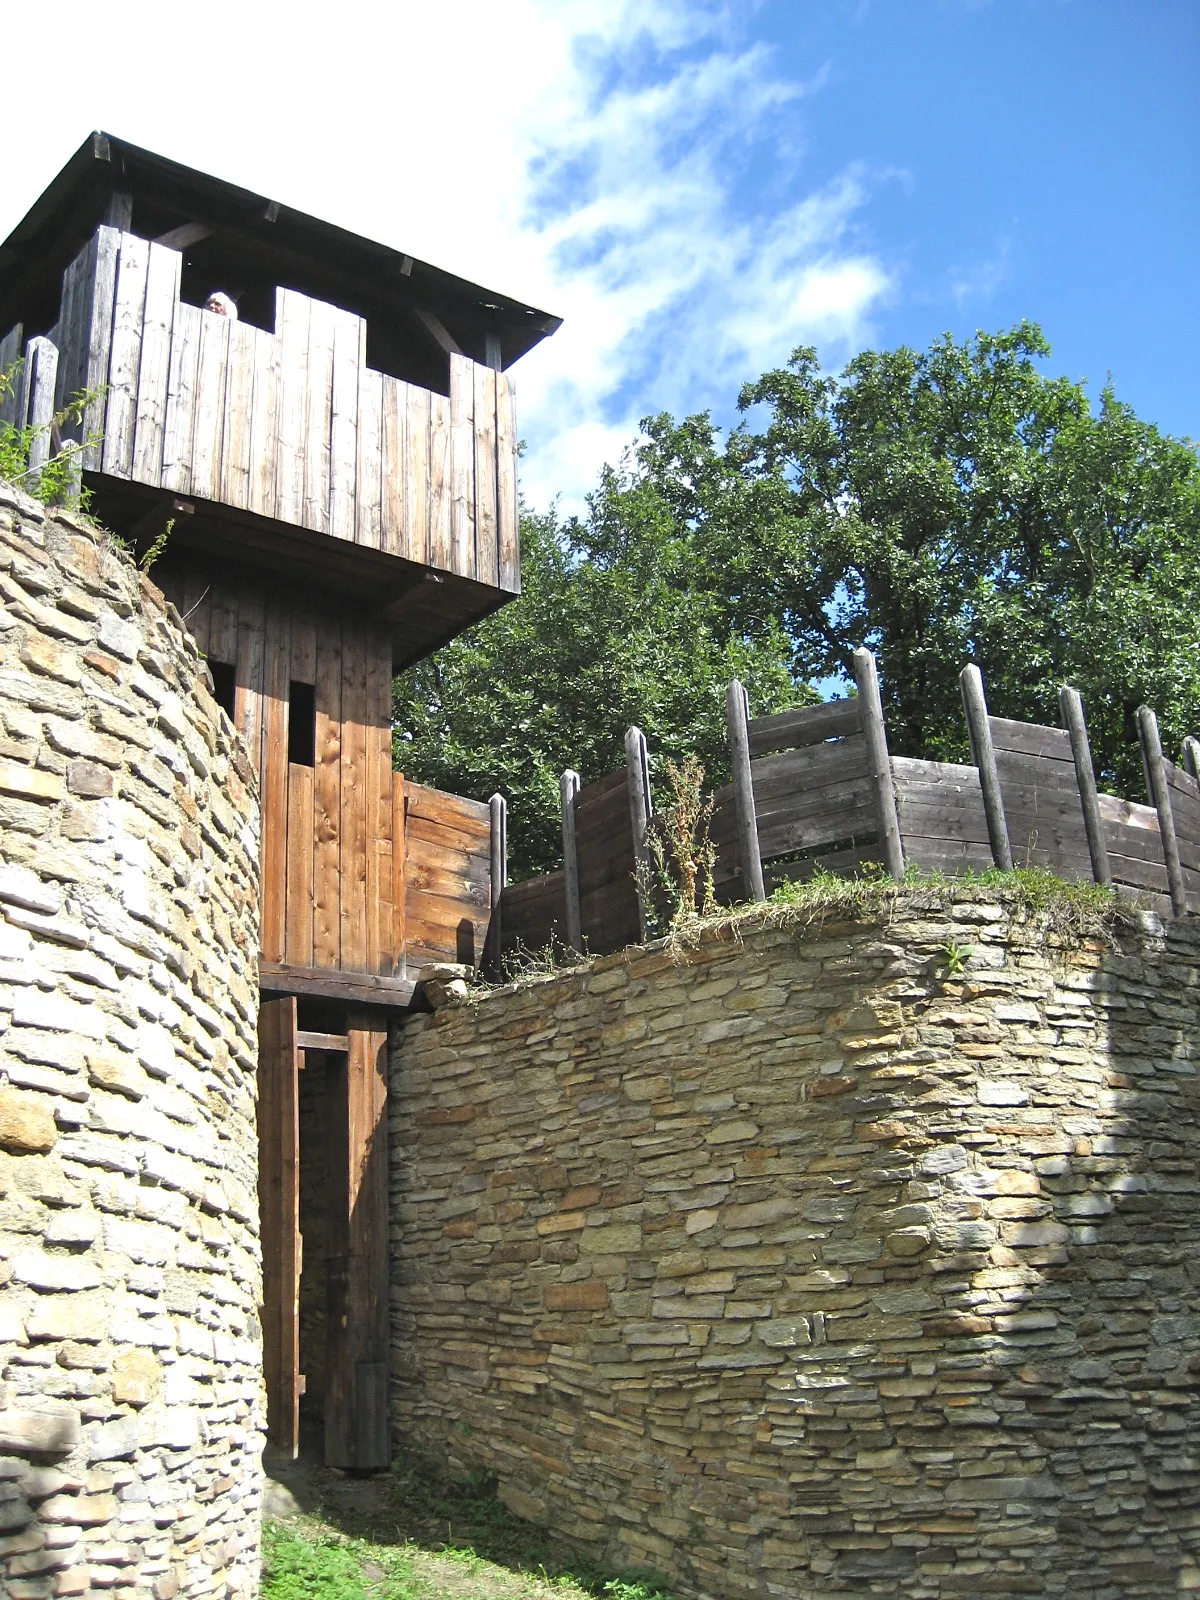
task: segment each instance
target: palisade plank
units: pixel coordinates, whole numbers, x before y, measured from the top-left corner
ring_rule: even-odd
[[[245,743],[255,775],[261,777],[263,702],[266,638],[266,606],[262,592],[243,588],[238,597],[237,645],[234,722]]]
[[[101,470],[111,476],[129,478],[132,471],[138,396],[138,381],[149,262],[149,242],[135,235],[124,233],[121,237],[107,383],[108,388]]]
[[[289,965],[309,969],[313,964],[313,926],[314,922],[313,881],[315,843],[313,817],[314,768],[292,763],[288,768],[287,873],[285,933],[285,960]]]
[[[249,463],[248,510],[267,517],[274,517],[276,502],[276,472],[279,449],[278,441],[280,422],[280,341],[276,334],[255,328],[254,387],[251,412]]]
[[[432,563],[430,549],[430,461],[431,393],[414,385],[404,385],[406,411],[404,481],[404,501],[401,538],[396,553],[416,562]]]
[[[479,581],[495,586],[499,583],[497,446],[496,406],[497,398],[497,382],[495,370],[477,363],[474,368],[475,514],[475,574]]]
[[[380,548],[393,555],[404,555],[405,475],[407,464],[407,401],[408,385],[388,375],[383,375],[381,381],[381,433],[382,455],[380,499]]]
[[[221,501],[241,509],[248,509],[250,502],[251,450],[252,419],[259,331],[249,324],[236,322],[229,326],[227,375],[221,458]]]
[[[201,310],[196,386],[195,421],[192,443],[192,474],[190,494],[219,502],[221,496],[221,454],[223,439],[230,329],[230,319],[217,313]]]
[[[305,505],[305,447],[308,412],[307,400],[309,332],[311,301],[297,291],[282,288],[277,291],[276,325],[279,354],[279,381],[278,422],[276,437],[275,516],[282,521],[303,525]]]
[[[161,487],[180,493],[191,494],[193,477],[193,455],[201,326],[205,313],[189,304],[178,302],[172,330],[164,424]]]
[[[95,256],[89,309],[87,355],[82,387],[92,396],[84,411],[81,437],[87,442],[81,456],[84,470],[99,470],[103,456],[103,434],[106,429],[107,396],[118,266],[122,236],[118,229],[101,225],[94,235]]]
[[[363,630],[347,626],[343,632],[342,684],[341,831],[342,846],[340,884],[341,920],[341,965],[344,970],[367,971],[367,866],[369,841],[367,831],[367,746],[368,742],[367,655]]]
[[[429,471],[429,565],[442,571],[452,570],[451,550],[453,511],[453,486],[451,472],[450,404],[446,396],[430,393]]]
[[[287,605],[274,594],[266,605],[264,651],[260,805],[262,836],[261,850],[262,876],[261,899],[261,954],[263,961],[278,963],[284,959],[288,863],[288,733],[291,654],[290,621]]]
[[[333,537],[351,541],[356,538],[357,464],[360,445],[359,430],[360,379],[367,376],[363,356],[366,324],[361,317],[339,310],[334,316],[331,419],[329,532]]]
[[[513,384],[506,373],[496,374],[496,421],[498,544],[499,553],[498,580],[500,587],[511,593],[520,593],[519,519],[517,481],[517,441]]]
[[[331,441],[335,328],[340,314],[337,308],[323,301],[313,300],[310,305],[310,315],[307,358],[307,405],[304,452],[304,492],[302,514],[298,520],[307,527],[326,534],[330,529]]]
[[[139,365],[131,476],[139,482],[158,487],[162,480],[164,435],[169,383],[172,336],[179,295],[181,253],[151,242],[149,249]]]
[[[476,517],[475,482],[475,439],[473,363],[461,354],[450,354],[450,437],[451,497],[450,570],[472,579],[476,573],[475,523]]]
[[[381,432],[383,379],[381,374],[368,368],[361,373],[358,398],[357,521],[355,537],[358,543],[374,549],[381,549],[381,484],[383,449]]]
[[[339,886],[341,859],[341,825],[342,628],[338,618],[321,617],[316,627],[315,681],[316,718],[313,823],[315,843],[313,895],[314,904],[313,965],[319,968],[338,968],[341,963],[341,910]]]

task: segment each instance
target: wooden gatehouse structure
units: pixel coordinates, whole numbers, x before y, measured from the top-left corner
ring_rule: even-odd
[[[101,522],[141,551],[163,544],[152,574],[206,653],[216,695],[243,736],[261,796],[260,1195],[265,1278],[264,1335],[271,1443],[294,1454],[304,1412],[332,1465],[368,1469],[388,1464],[385,1050],[389,1012],[408,1005],[424,965],[478,959],[503,874],[502,810],[409,783],[392,768],[391,677],[520,591],[512,363],[558,327],[558,319],[425,263],[99,132],[84,143],[0,248],[0,370],[24,358],[6,420],[42,425],[32,462],[65,448]],[[52,435],[48,424],[79,391],[90,396],[81,416]]]

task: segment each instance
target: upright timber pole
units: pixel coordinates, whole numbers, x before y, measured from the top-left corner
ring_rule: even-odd
[[[865,736],[872,784],[875,792],[886,869],[896,882],[904,878],[904,860],[876,665],[873,653],[862,646],[853,651],[853,669],[860,700],[863,731]]]
[[[648,903],[652,888],[652,871],[649,841],[649,826],[653,811],[649,782],[648,757],[645,737],[639,728],[632,726],[626,732],[625,743],[628,792],[641,939],[646,940],[648,929],[648,918],[652,908]]]
[[[502,951],[502,895],[507,882],[507,807],[505,797],[496,792],[489,800],[490,830],[490,896],[491,920],[489,931],[495,961],[499,961]]]
[[[1137,712],[1138,728],[1150,798],[1157,812],[1163,853],[1173,914],[1178,917],[1186,916],[1187,900],[1174,825],[1173,812],[1156,714],[1150,707],[1142,705]]]
[[[1099,884],[1112,885],[1112,873],[1104,831],[1081,696],[1073,687],[1062,685],[1059,692],[1060,712],[1064,725],[1069,733],[1094,880]]]
[[[568,768],[561,776],[560,787],[562,819],[565,913],[567,941],[570,948],[582,956],[583,950],[575,808],[575,800],[581,786],[579,774]]]
[[[740,681],[734,678],[728,686],[726,696],[726,714],[728,745],[731,761],[738,845],[744,892],[748,900],[762,900],[766,898],[764,880],[759,846],[749,746],[748,695]]]
[[[960,686],[970,737],[973,759],[978,771],[994,864],[1003,871],[1012,871],[1014,865],[1005,816],[981,673],[975,664],[964,667],[960,675]]]

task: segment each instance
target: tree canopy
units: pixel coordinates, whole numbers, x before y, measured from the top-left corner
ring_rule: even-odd
[[[723,684],[735,673],[747,681],[756,715],[849,682],[850,653],[861,642],[876,650],[893,753],[960,760],[968,749],[956,678],[967,660],[980,665],[994,713],[1057,723],[1057,686],[1069,680],[1083,692],[1098,773],[1129,795],[1141,792],[1134,713],[1143,700],[1157,707],[1168,748],[1200,726],[1200,466],[1194,446],[1142,421],[1106,386],[1093,406],[1083,385],[1041,371],[1049,348],[1039,329],[1026,323],[1004,332],[856,356],[838,376],[824,373],[807,347],[741,392],[742,424],[723,436],[708,416],[650,418],[619,467],[605,469],[584,519],[524,518],[523,597],[397,681],[399,763],[414,776],[468,793],[506,792],[517,865],[528,870],[557,859],[557,772],[571,764],[591,779],[619,765],[624,726],[637,721],[662,755],[700,754],[715,779],[723,765]]]

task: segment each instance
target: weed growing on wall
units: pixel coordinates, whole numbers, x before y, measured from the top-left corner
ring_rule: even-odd
[[[651,827],[648,840],[652,858],[651,883],[641,885],[644,903],[650,906],[666,905],[666,928],[674,930],[714,913],[716,906],[714,889],[715,849],[709,833],[714,800],[703,792],[705,769],[693,754],[678,763],[668,760],[662,767],[667,796]]]
[[[80,391],[44,426],[18,426],[8,422],[0,422],[0,479],[17,485],[33,497],[48,505],[86,511],[90,493],[80,482],[80,458],[84,450],[100,443],[100,434],[88,434],[82,442],[61,443],[61,429],[82,423],[85,409],[103,396],[101,391]],[[19,360],[0,371],[0,407],[15,392],[23,361]],[[50,437],[50,453],[41,466],[31,468],[30,459],[36,442],[48,433]]]

